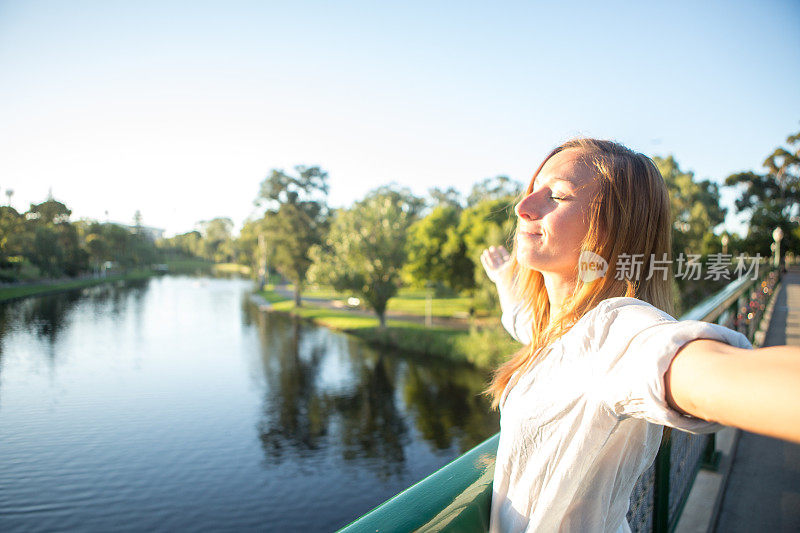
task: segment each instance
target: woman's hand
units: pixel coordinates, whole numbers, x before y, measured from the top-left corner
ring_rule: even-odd
[[[490,280],[496,284],[501,281],[511,281],[503,278],[508,278],[510,273],[510,254],[503,245],[498,247],[492,246],[482,252],[480,259],[483,266]]]

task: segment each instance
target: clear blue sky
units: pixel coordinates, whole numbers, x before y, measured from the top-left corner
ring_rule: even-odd
[[[15,189],[13,204],[20,210],[44,199],[49,191],[73,209],[74,216],[130,222],[139,208],[146,224],[164,228],[170,233],[189,231],[198,220],[228,215],[238,223],[253,212],[253,199],[269,169],[318,164],[330,173],[331,203],[346,206],[375,186],[395,181],[422,195],[430,186],[453,186],[465,192],[481,178],[503,174],[525,182],[549,148],[577,134],[613,138],[649,155],[674,154],[681,165],[701,178],[721,180],[731,172],[759,168],[765,156],[800,127],[800,2],[510,2],[253,2],[105,1],[5,2],[0,5],[0,190]]]

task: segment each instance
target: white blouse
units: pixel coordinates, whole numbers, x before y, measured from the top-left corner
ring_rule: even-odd
[[[631,531],[625,518],[634,484],[656,457],[664,425],[695,433],[717,431],[721,426],[671,410],[665,399],[664,375],[680,347],[693,339],[710,338],[743,348],[752,348],[745,336],[722,326],[698,321],[679,321],[654,306],[634,298],[616,297],[605,300],[579,320],[565,335],[555,341],[511,389],[504,392],[501,402],[501,430],[494,477],[490,532],[549,531],[604,532]],[[530,318],[520,317],[519,308],[505,296],[503,322],[517,340],[530,341]]]

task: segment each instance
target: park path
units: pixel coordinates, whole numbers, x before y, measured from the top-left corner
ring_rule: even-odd
[[[759,532],[800,532],[800,445],[743,431],[740,435],[727,484],[723,497],[716,528],[718,533]],[[776,301],[763,346],[783,345],[800,346],[800,268],[786,272],[776,296]]]

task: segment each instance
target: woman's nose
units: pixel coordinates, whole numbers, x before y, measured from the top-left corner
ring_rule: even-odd
[[[537,202],[537,195],[534,193],[530,193],[519,202],[515,207],[516,215],[520,218],[528,220],[539,218]]]

